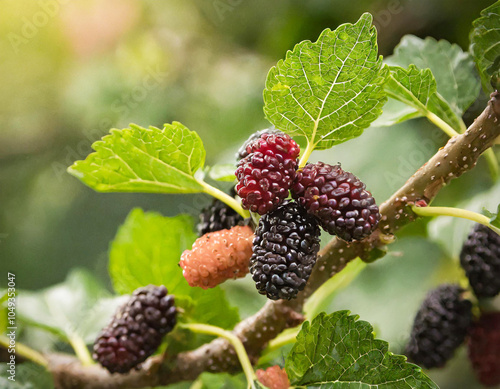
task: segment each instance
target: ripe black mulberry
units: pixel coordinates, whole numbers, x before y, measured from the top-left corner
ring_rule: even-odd
[[[164,335],[172,330],[176,323],[176,310],[173,296],[168,294],[167,289],[163,286],[151,285],[137,289],[126,303],[118,309],[108,325],[102,330],[95,342],[93,358],[110,372],[123,374],[129,372],[132,368],[136,367],[154,353],[161,343]]]
[[[317,221],[295,202],[287,201],[275,210],[261,217],[258,228],[256,229],[253,244],[253,254],[250,261],[250,271],[260,294],[265,294],[269,298],[274,300],[281,299],[289,300],[295,298],[298,292],[303,290],[310,275],[317,258],[317,254],[320,246],[320,231]]]

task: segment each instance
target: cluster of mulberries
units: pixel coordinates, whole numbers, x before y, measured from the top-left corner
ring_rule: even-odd
[[[254,234],[251,228],[247,226],[236,226],[230,229],[226,229],[206,234],[196,240],[191,250],[187,250],[182,254],[179,265],[183,270],[183,274],[190,286],[197,286],[204,289],[212,288],[229,279],[234,279],[243,277],[249,272],[249,261],[252,254],[252,242]]]
[[[285,299],[289,300],[295,298],[298,292],[303,290],[310,275],[317,258],[317,254],[320,246],[320,231],[317,221],[295,202],[287,201],[275,210],[263,216],[260,220],[259,225],[255,232],[255,238],[253,242],[253,254],[250,260],[250,271],[259,293],[264,294],[272,300]]]
[[[429,292],[422,304],[414,320],[409,342],[406,348],[406,353],[410,360],[426,368],[442,367],[453,355],[456,349],[463,343],[472,320],[472,315],[471,311],[472,305],[470,301],[462,297],[464,290],[457,285],[443,285]]]
[[[110,372],[123,374],[129,372],[132,368],[136,367],[154,353],[161,343],[163,336],[174,328],[176,321],[176,309],[174,303],[174,297],[170,295],[165,287],[151,285],[137,289],[126,303],[118,309],[108,325],[102,330],[94,344],[93,358]]]

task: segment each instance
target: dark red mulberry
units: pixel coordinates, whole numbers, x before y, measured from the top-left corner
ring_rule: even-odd
[[[118,309],[108,325],[102,330],[95,342],[93,358],[110,372],[123,374],[129,372],[132,368],[136,367],[154,353],[161,343],[164,335],[172,330],[176,323],[176,309],[174,303],[174,297],[170,295],[165,287],[151,285],[137,289],[126,303]]]
[[[475,295],[480,298],[485,297],[493,297],[500,293],[500,236],[489,228],[481,224],[476,224],[463,245],[460,256],[460,262],[465,271]]]
[[[232,228],[206,234],[196,240],[191,250],[186,250],[182,255],[179,264],[183,270],[183,274],[190,286],[197,286],[204,289],[212,288],[229,279],[233,279],[244,277],[249,271],[249,261],[252,254],[252,247],[253,233],[251,228],[247,226],[236,226]]]
[[[473,325],[469,333],[468,344],[468,354],[474,371],[479,381],[486,386],[493,386],[500,385],[500,312],[491,312],[482,314],[478,322]]]
[[[295,141],[285,134],[274,134],[264,133],[257,139],[249,144],[246,148],[248,155],[239,162],[236,172],[236,176],[239,182],[236,187],[236,191],[241,198],[243,207],[262,215],[274,209],[288,197],[290,187],[295,178],[300,150]]]
[[[299,169],[295,182],[292,188],[292,196],[313,215],[317,217],[322,227],[329,233],[347,241],[359,240],[371,234],[376,228],[380,219],[380,214],[374,198],[365,188],[365,184],[352,174],[343,170],[340,165],[329,165],[322,162],[314,164],[307,164],[303,169]]]
[[[295,298],[298,292],[303,290],[310,275],[317,258],[317,254],[320,246],[320,231],[317,221],[295,202],[287,201],[275,210],[261,217],[258,228],[256,229],[253,244],[253,254],[250,261],[250,271],[260,294],[265,294],[269,298],[274,300],[281,299],[289,300]]]
[[[415,317],[409,342],[406,349],[406,354],[411,361],[426,368],[442,367],[453,356],[454,352],[463,342],[472,321],[471,302],[462,297],[463,290],[457,285],[443,285],[429,292]]]

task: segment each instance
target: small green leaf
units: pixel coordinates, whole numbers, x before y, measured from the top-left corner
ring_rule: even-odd
[[[18,317],[21,322],[47,330],[67,341],[76,335],[88,344],[93,342],[97,333],[109,320],[109,316],[123,300],[112,297],[103,286],[98,283],[91,274],[83,270],[74,270],[68,276],[64,283],[59,284],[38,292],[23,291],[17,296],[18,302],[17,307]]]
[[[193,230],[193,221],[188,215],[180,215],[169,218],[153,212],[145,212],[140,209],[134,209],[128,216],[124,223],[119,229],[115,238],[111,244],[109,270],[114,289],[119,293],[124,294],[132,293],[137,288],[150,284],[166,286],[170,293],[177,294],[188,294],[190,288],[182,276],[182,271],[178,265],[180,257],[183,251],[191,248],[196,236]]]
[[[430,112],[435,114],[455,129],[461,128],[461,119],[452,110],[448,104],[437,92],[436,81],[430,69],[419,69],[414,65],[409,65],[408,69],[397,66],[390,66],[391,72],[385,85],[386,91],[391,98],[403,103],[408,107],[414,108],[410,110],[406,109],[400,105],[388,104],[384,107],[384,114],[374,124],[374,126],[390,125],[421,116],[428,116]]]
[[[12,375],[7,371],[9,368],[7,364],[0,364],[0,389],[54,389],[54,384],[52,374],[42,366],[29,362],[25,362],[21,364],[18,362],[15,368],[15,380],[8,379]]]
[[[110,134],[93,144],[94,153],[90,154],[84,161],[76,161],[67,171],[78,178],[87,185],[97,191],[104,192],[137,192],[160,193],[194,193],[203,191],[203,186],[194,176],[197,170],[203,167],[205,159],[205,151],[201,140],[198,135],[178,122],[165,125],[162,130],[154,127],[144,128],[134,125],[122,130],[113,129]]]
[[[490,224],[498,228],[500,228],[500,203],[497,207],[497,213],[494,213],[490,212],[485,208],[483,208],[483,214],[490,218]]]
[[[383,85],[387,70],[382,68],[382,59],[378,55],[376,30],[372,25],[372,16],[365,12],[356,24],[341,24],[334,32],[329,29],[324,30],[316,42],[305,41],[300,43],[272,68],[268,75],[264,92],[265,110],[266,117],[278,128],[292,135],[304,136],[317,149],[325,149],[359,136],[381,113],[381,109],[386,100]]]
[[[437,41],[429,37],[424,40],[412,35],[406,35],[394,50],[394,54],[386,59],[387,64],[400,66],[405,68],[412,64],[421,69],[429,68],[434,76],[436,83],[437,92],[449,105],[454,113],[459,117],[475,100],[479,93],[480,85],[471,55],[463,51],[458,45],[450,43],[444,40]]]
[[[492,91],[490,80],[492,76],[500,77],[500,1],[497,2],[483,10],[480,18],[473,21],[473,28],[470,34],[470,52],[472,53],[481,77],[483,88],[488,93]]]
[[[388,351],[388,343],[374,338],[372,325],[364,321],[357,321],[357,316],[349,316],[349,311],[339,311],[329,315],[322,313],[311,322],[304,323],[297,337],[297,341],[286,359],[285,368],[292,385],[299,386],[329,388],[333,389],[356,388],[400,389],[409,388],[439,388],[422,371],[418,366],[406,362],[406,357],[395,355]]]
[[[213,180],[229,182],[234,182],[236,178],[235,173],[236,168],[234,164],[219,164],[212,166],[209,170],[209,175]]]

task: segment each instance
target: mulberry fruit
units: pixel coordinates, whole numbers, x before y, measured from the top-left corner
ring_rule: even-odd
[[[283,131],[277,130],[274,126],[270,126],[272,127],[262,130],[258,131],[252,134],[243,144],[238,151],[236,155],[237,161],[241,160],[247,156],[252,152],[253,152],[250,147],[250,151],[247,151],[247,147],[250,146],[258,139],[264,134],[277,134],[284,135]]]
[[[319,239],[320,231],[317,221],[295,202],[287,201],[272,212],[261,217],[258,228],[256,229],[253,244],[253,254],[250,261],[250,271],[260,294],[266,294],[268,298],[275,300],[280,299],[292,299],[304,288],[316,261],[319,248]]]
[[[468,354],[474,371],[479,381],[486,386],[494,386],[500,384],[500,312],[483,313],[478,321],[473,325],[469,333],[468,344]]]
[[[474,228],[463,245],[460,256],[460,262],[465,271],[475,295],[479,298],[486,297],[493,297],[500,293],[500,236],[489,228],[481,224],[476,224]]]
[[[215,199],[210,206],[203,209],[200,215],[200,220],[197,227],[199,237],[205,234],[225,229],[229,229],[239,224],[244,220],[235,210],[218,199]]]
[[[371,193],[365,190],[365,184],[352,174],[341,169],[340,165],[329,165],[322,162],[314,164],[308,164],[302,169],[297,172],[296,180],[292,188],[292,196],[311,214],[317,217],[322,227],[328,232],[346,241],[360,240],[372,233],[378,225],[380,218],[379,210]]]
[[[193,245],[192,249],[184,251],[181,257],[179,264],[183,270],[183,274],[190,286],[197,286],[204,289],[212,288],[229,279],[234,279],[243,277],[248,273],[249,261],[252,254],[252,245],[253,233],[251,228],[247,226],[235,226],[235,227],[218,231],[213,233],[208,233],[197,239]]]
[[[108,325],[102,330],[95,342],[93,358],[110,372],[123,374],[129,372],[132,368],[136,367],[154,353],[161,343],[164,335],[172,330],[176,323],[176,310],[173,296],[168,294],[167,289],[163,286],[151,285],[137,289],[126,303],[118,309]]]
[[[290,387],[290,383],[287,374],[285,370],[276,365],[268,368],[266,370],[262,369],[257,370],[256,373],[258,380],[261,384],[270,389],[287,389]]]
[[[462,298],[463,290],[457,285],[442,285],[429,293],[422,304],[415,318],[409,342],[406,349],[406,353],[410,360],[426,368],[442,367],[452,357],[454,352],[463,342],[472,321],[472,315],[471,311],[472,305],[470,301]]]
[[[288,197],[290,187],[295,177],[300,149],[295,141],[285,134],[274,134],[264,133],[257,139],[249,144],[246,149],[248,155],[240,161],[235,174],[239,182],[236,186],[236,190],[241,199],[244,208],[263,215],[274,209]]]

